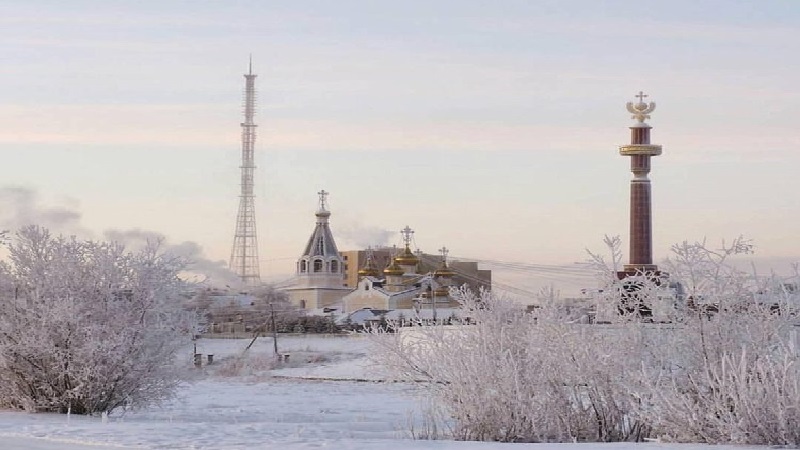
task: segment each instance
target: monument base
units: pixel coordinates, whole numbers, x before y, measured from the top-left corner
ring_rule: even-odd
[[[641,264],[635,265],[627,264],[623,266],[623,270],[617,272],[618,279],[622,280],[629,277],[640,276],[645,276],[654,279],[660,279],[662,274],[661,273],[656,265],[648,264]]]

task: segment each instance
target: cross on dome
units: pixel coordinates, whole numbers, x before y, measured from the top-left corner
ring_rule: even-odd
[[[442,248],[438,250],[439,252],[442,256],[443,261],[446,261],[447,257],[449,253],[449,249],[445,246],[442,247]]]
[[[328,192],[323,189],[324,190],[322,190],[318,192],[320,205],[319,210],[322,211],[326,211],[327,209],[326,198],[329,194],[329,192]]]
[[[634,96],[637,98],[639,98],[639,102],[642,103],[644,102],[644,98],[648,97],[650,97],[642,92],[644,91],[639,91],[638,95]]]
[[[406,227],[400,231],[403,238],[403,241],[406,246],[409,246],[411,242],[414,232],[407,224]]]

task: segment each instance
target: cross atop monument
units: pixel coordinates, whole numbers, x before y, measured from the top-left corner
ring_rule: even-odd
[[[330,194],[328,192],[323,189],[324,190],[322,190],[318,192],[320,205],[320,211],[326,211],[327,209],[326,197]]]
[[[632,114],[632,118],[637,120],[643,126],[646,119],[650,119],[650,115],[654,110],[657,105],[653,102],[645,103],[644,100],[649,95],[644,94],[642,90],[633,97],[638,98],[639,102],[627,102],[626,107],[628,111]]]

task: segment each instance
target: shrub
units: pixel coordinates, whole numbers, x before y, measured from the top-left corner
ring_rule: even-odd
[[[452,293],[461,303],[470,325],[399,328],[394,335],[376,327],[372,332],[382,351],[376,357],[396,379],[419,381],[453,422],[453,436],[460,439],[526,442],[559,441],[638,441],[652,435],[670,441],[745,444],[800,445],[800,354],[797,343],[798,279],[761,278],[739,271],[728,262],[730,256],[752,250],[748,242],[740,238],[716,251],[701,243],[676,245],[661,274],[645,274],[618,280],[619,238],[607,239],[612,255],[611,265],[592,253],[593,264],[601,278],[598,290],[581,305],[568,305],[552,293],[543,292],[528,311],[511,301],[484,291],[478,295],[463,289]]]
[[[191,338],[193,320],[182,312],[178,296],[183,285],[177,276],[183,265],[182,260],[159,254],[155,243],[136,254],[126,253],[122,245],[51,236],[46,230],[36,227],[27,227],[18,232],[16,242],[10,245],[10,262],[0,268],[0,404],[32,411],[50,411],[86,414],[111,411],[120,406],[141,407],[156,404],[170,397],[180,381],[179,371],[174,367],[176,351]]]

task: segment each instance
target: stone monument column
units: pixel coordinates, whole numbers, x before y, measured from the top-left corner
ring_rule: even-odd
[[[630,232],[629,263],[624,266],[624,270],[617,275],[621,278],[639,273],[655,274],[658,270],[657,266],[653,264],[652,239],[652,218],[651,183],[648,177],[651,166],[651,157],[660,155],[663,147],[650,143],[650,132],[652,127],[644,121],[649,118],[656,106],[654,102],[645,103],[644,98],[648,97],[640,91],[637,96],[638,102],[628,102],[626,107],[636,121],[630,128],[631,132],[631,144],[619,146],[620,155],[631,157],[631,170],[633,174],[630,185]]]

